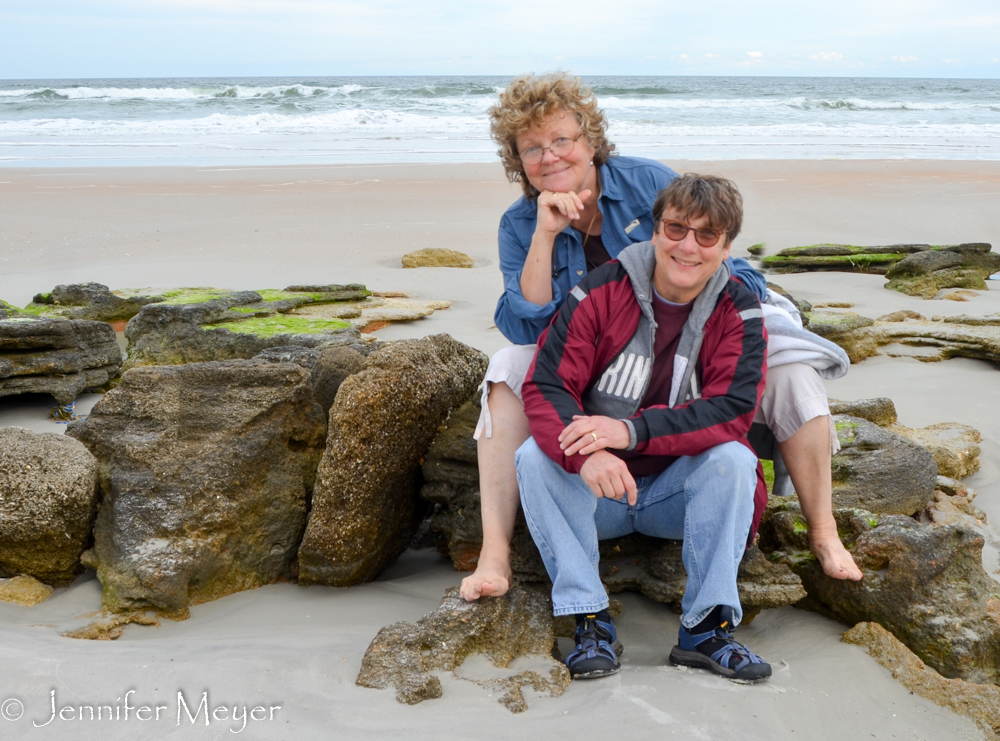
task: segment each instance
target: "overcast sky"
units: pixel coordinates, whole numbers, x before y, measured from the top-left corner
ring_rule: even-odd
[[[443,0],[103,0],[0,0],[0,79],[45,78],[216,76],[353,76],[357,75],[498,74],[564,69],[581,74],[673,75],[678,74],[954,77],[1000,78],[1000,0],[687,0],[524,0],[447,2]]]

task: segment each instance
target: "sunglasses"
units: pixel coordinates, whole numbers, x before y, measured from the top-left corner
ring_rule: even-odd
[[[711,247],[717,244],[725,231],[718,231],[707,227],[699,228],[691,227],[681,222],[669,220],[661,219],[664,236],[673,241],[683,241],[689,232],[694,232],[696,242],[701,246],[706,248]]]

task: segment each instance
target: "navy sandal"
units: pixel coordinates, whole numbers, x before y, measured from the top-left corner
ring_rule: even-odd
[[[738,682],[755,683],[770,677],[772,672],[769,664],[734,639],[731,626],[731,609],[727,615],[724,611],[722,623],[715,628],[695,635],[682,626],[679,631],[679,644],[672,649],[669,657],[672,664],[706,669],[716,674]]]
[[[613,622],[609,619],[603,620],[594,615],[586,615],[578,620],[574,635],[576,647],[566,658],[565,662],[573,679],[592,679],[616,674],[622,669],[618,658],[624,650],[617,638]]]

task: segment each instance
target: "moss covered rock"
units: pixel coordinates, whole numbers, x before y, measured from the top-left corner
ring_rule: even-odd
[[[346,345],[362,350],[363,346],[358,330],[342,319],[308,317],[289,313],[298,307],[317,302],[314,295],[305,293],[290,298],[287,292],[270,293],[271,301],[255,291],[210,293],[206,288],[203,293],[168,296],[166,301],[145,306],[126,326],[125,336],[129,343],[126,368],[148,365],[163,365],[251,358],[267,348],[285,346],[320,347]],[[197,303],[186,303],[195,298]]]
[[[83,319],[108,322],[126,321],[135,315],[144,305],[164,300],[164,296],[158,294],[146,295],[135,293],[124,294],[114,293],[105,285],[93,282],[78,284],[58,285],[50,292],[35,295],[31,304],[26,307],[26,311],[41,316],[55,316],[72,319]]]
[[[472,268],[474,264],[474,258],[455,250],[439,248],[426,248],[405,254],[402,258],[402,268],[435,267]]]
[[[95,545],[88,558],[102,584],[104,609],[122,613],[151,608],[172,619],[187,618],[189,606],[293,576],[316,470],[325,439],[325,417],[314,397],[309,373],[296,364],[236,361],[132,369],[123,374],[121,383],[98,402],[87,419],[69,425],[66,433],[84,443],[98,460],[103,501],[94,530]]]
[[[97,510],[98,494],[97,486],[98,464],[94,457],[77,441],[55,433],[35,433],[20,427],[0,428],[0,578],[27,574],[49,585],[67,585],[84,569],[79,557],[89,544],[92,524]]]

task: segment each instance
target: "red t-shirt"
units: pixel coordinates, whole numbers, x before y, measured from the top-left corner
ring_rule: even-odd
[[[657,327],[654,339],[654,360],[649,383],[639,408],[657,405],[668,405],[672,381],[674,358],[684,326],[693,306],[693,302],[678,305],[667,301],[654,292],[653,311]],[[611,450],[626,462],[630,472],[634,477],[648,476],[660,473],[677,459],[671,456],[650,456],[629,452]]]

